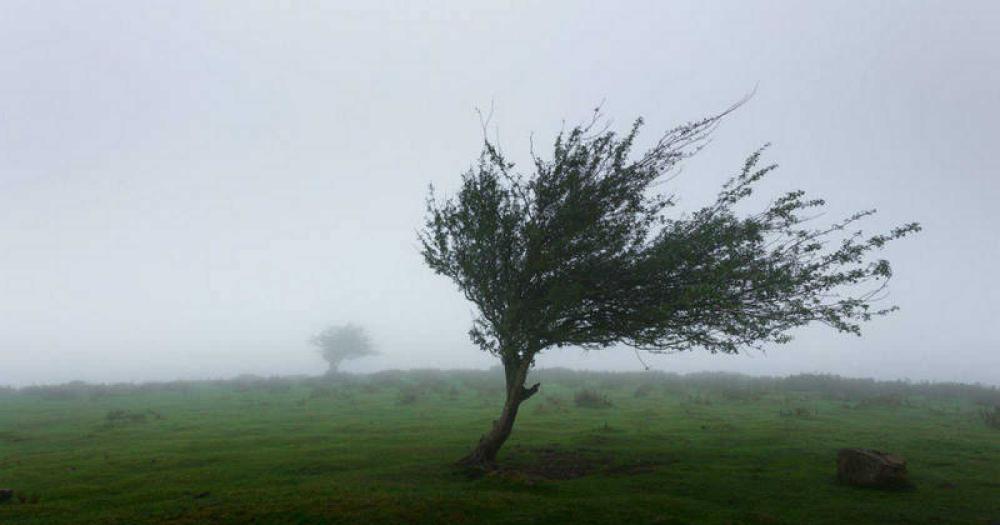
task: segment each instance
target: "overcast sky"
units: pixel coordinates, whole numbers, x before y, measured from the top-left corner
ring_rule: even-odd
[[[703,205],[752,150],[771,141],[767,159],[781,166],[761,188],[767,194],[799,188],[829,201],[827,220],[875,206],[880,214],[866,225],[874,230],[919,220],[925,231],[885,250],[895,267],[890,300],[902,310],[870,324],[861,339],[818,327],[798,331],[792,343],[744,356],[711,356],[703,352],[646,358],[653,368],[666,371],[728,370],[771,375],[822,371],[850,376],[972,381],[1000,384],[1000,288],[997,283],[1000,182],[1000,2],[978,2],[465,2],[47,2],[6,0],[0,6],[0,384],[141,380],[323,372],[324,366],[306,339],[329,323],[352,321],[368,326],[383,355],[346,365],[351,371],[419,367],[486,367],[494,362],[466,339],[473,308],[450,283],[424,267],[415,243],[428,183],[448,190],[477,156],[482,138],[476,107],[495,107],[492,130],[513,158],[525,158],[531,133],[540,150],[564,122],[584,120],[601,100],[607,116],[622,128],[641,115],[647,120],[645,140],[669,127],[722,109],[758,86],[754,99],[724,122],[710,147],[688,163],[669,189],[680,195],[679,213]],[[549,350],[539,365],[639,370],[634,353],[623,348],[586,353],[576,349]]]

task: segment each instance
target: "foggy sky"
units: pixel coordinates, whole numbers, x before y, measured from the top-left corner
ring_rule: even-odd
[[[6,0],[0,14],[0,386],[81,380],[118,381],[323,372],[325,367],[306,339],[329,323],[353,321],[367,326],[383,355],[345,365],[353,371],[417,367],[485,367],[494,363],[466,337],[474,309],[450,283],[423,266],[416,244],[428,183],[450,190],[478,154],[482,137],[476,108],[496,107],[490,129],[515,160],[527,157],[530,133],[542,152],[562,123],[584,120],[598,103],[619,128],[643,115],[646,145],[661,130],[720,110],[758,86],[755,97],[722,125],[711,144],[666,189],[681,196],[677,213],[704,205],[754,148],[771,141],[766,159],[781,165],[760,188],[765,195],[800,188],[829,202],[826,221],[872,206],[880,211],[867,230],[919,220],[925,231],[886,248],[895,269],[889,300],[902,310],[868,325],[862,339],[819,327],[798,330],[794,342],[744,356],[714,356],[701,352],[645,358],[655,369],[667,371],[725,370],[774,375],[815,371],[867,377],[1000,382],[998,265],[1000,83],[1000,3],[983,2],[451,2],[46,2]],[[548,350],[538,365],[638,371],[635,354],[623,348],[587,353],[574,349]]]

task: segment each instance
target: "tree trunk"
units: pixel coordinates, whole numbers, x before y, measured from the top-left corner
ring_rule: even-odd
[[[504,363],[506,382],[506,396],[504,405],[499,418],[493,422],[493,427],[487,434],[483,435],[475,448],[471,453],[460,460],[458,464],[481,470],[491,470],[495,468],[497,454],[511,433],[520,404],[529,398],[537,392],[540,384],[536,384],[530,388],[524,388],[526,377],[531,364],[530,360],[518,361],[505,359]]]

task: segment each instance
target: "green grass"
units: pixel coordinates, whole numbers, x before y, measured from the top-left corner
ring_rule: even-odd
[[[214,382],[104,388],[80,386],[0,393],[0,488],[13,488],[19,496],[0,506],[0,524],[401,523],[639,523],[854,524],[933,523],[988,524],[1000,519],[1000,430],[985,425],[972,398],[913,394],[821,393],[775,381],[752,381],[724,376],[705,381],[669,376],[553,373],[547,378],[542,371],[542,392],[525,404],[501,460],[510,468],[499,474],[471,480],[451,466],[488,426],[500,408],[499,373],[396,373],[357,378]],[[834,479],[836,449],[850,445],[892,451],[907,458],[914,490],[893,492],[839,486]],[[610,408],[575,407],[573,394],[588,387],[614,403]],[[584,475],[567,479],[549,479],[552,458],[575,465]],[[997,390],[981,389],[984,396],[995,396]]]

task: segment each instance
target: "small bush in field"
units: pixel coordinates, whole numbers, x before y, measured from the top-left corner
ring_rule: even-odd
[[[996,405],[992,406],[985,406],[979,410],[978,414],[980,418],[988,427],[1000,430],[1000,405]]]
[[[648,383],[643,383],[636,388],[633,394],[634,398],[645,398],[650,396],[653,392],[654,388],[652,384]]]
[[[586,408],[608,408],[613,406],[611,402],[607,397],[589,389],[583,389],[578,391],[577,391],[574,397],[574,402],[577,407]]]
[[[807,408],[803,407],[793,407],[795,408],[783,409],[779,411],[779,415],[783,417],[792,417],[807,418],[813,416],[814,412]]]
[[[146,414],[141,412],[134,412],[127,410],[118,409],[107,412],[105,419],[109,425],[113,425],[117,424],[138,423],[142,423],[146,422],[147,418]]]
[[[897,408],[907,404],[906,399],[899,395],[891,394],[881,394],[864,398],[856,405],[860,408],[876,407],[887,408]]]
[[[309,395],[309,398],[314,399],[324,398],[329,399],[333,399],[337,397],[337,389],[333,387],[325,385],[320,385],[312,388]]]
[[[540,413],[551,412],[565,412],[567,409],[567,401],[560,397],[551,395],[546,395],[536,406],[536,412]]]
[[[18,503],[23,504],[37,504],[40,500],[40,496],[36,494],[29,495],[24,493],[18,492],[16,496]]]
[[[712,402],[711,398],[705,395],[699,394],[689,394],[686,399],[686,403],[700,405],[711,406]]]
[[[750,402],[758,401],[764,396],[765,392],[763,389],[748,387],[723,387],[719,392],[722,398],[727,401]]]
[[[397,370],[386,370],[370,374],[368,383],[380,389],[389,388],[399,388],[405,385],[404,377],[405,372]]]
[[[397,403],[401,405],[409,405],[413,404],[417,402],[419,398],[419,392],[414,388],[406,388],[401,390],[397,399]]]
[[[241,393],[252,393],[256,392],[270,394],[280,394],[289,392],[292,387],[293,379],[275,376],[269,377],[263,377],[250,374],[243,374],[233,379],[228,381],[234,391]]]
[[[471,390],[475,391],[478,396],[484,398],[495,398],[503,395],[504,389],[502,382],[492,381],[479,381],[466,383],[465,386]]]

